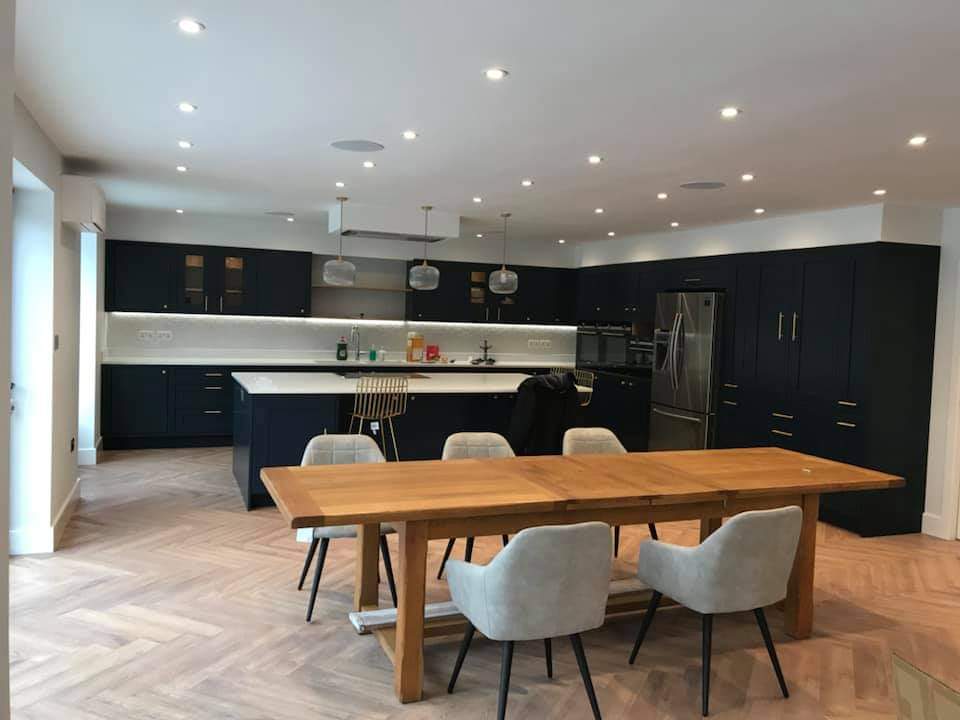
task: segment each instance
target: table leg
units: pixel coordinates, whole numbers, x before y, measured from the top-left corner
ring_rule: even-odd
[[[423,673],[423,647],[427,545],[427,521],[412,521],[401,523],[399,535],[400,552],[399,573],[399,606],[397,612],[395,660],[395,693],[399,701],[405,703],[420,701],[422,695]]]
[[[799,639],[808,638],[812,632],[813,612],[814,568],[816,549],[816,537],[819,507],[819,495],[804,495],[802,499],[803,518],[801,532],[793,568],[789,582],[784,609],[786,633]]]
[[[356,559],[354,605],[354,611],[374,609],[379,606],[378,569],[379,554],[379,524],[359,525],[356,541]]]
[[[717,531],[722,526],[722,518],[717,517],[715,518],[701,518],[700,523],[700,542],[702,542],[713,533]]]

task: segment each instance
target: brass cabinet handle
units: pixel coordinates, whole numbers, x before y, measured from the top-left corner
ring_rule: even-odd
[[[203,374],[205,375],[203,376],[210,378],[218,378],[223,377],[223,373],[211,372],[207,372]]]
[[[223,386],[206,386],[205,385],[204,390],[213,390],[218,391],[223,390]]]
[[[782,341],[783,337],[783,323],[784,315],[781,311],[778,314],[778,330],[777,337],[778,341]]]
[[[692,277],[688,278],[684,278],[683,282],[688,283],[694,283],[701,282],[701,278],[697,277]]]
[[[843,421],[836,421],[836,425],[847,428],[855,428],[858,426],[854,423]]]
[[[208,312],[208,299],[207,295],[204,295],[204,312]]]
[[[204,413],[205,414],[217,415],[222,414],[223,410],[205,410]]]
[[[787,420],[791,420],[795,419],[793,415],[777,412],[773,412],[771,416]]]
[[[224,297],[220,296],[219,303],[219,311],[222,315],[223,311],[223,298]]]
[[[839,401],[838,402],[838,406],[839,405],[847,407],[857,407],[857,403],[852,401],[841,400]]]
[[[771,433],[781,436],[788,437],[793,437],[793,433],[785,431],[777,430],[778,429],[773,429],[772,428]]]
[[[738,384],[725,383],[724,382],[723,387],[729,389],[738,389]]]
[[[738,406],[738,402],[734,401],[727,400],[723,400],[722,403],[726,405],[733,406]]]
[[[798,313],[794,312],[793,314],[792,327],[792,335],[791,339],[794,343],[798,338],[798,323],[799,317]]]

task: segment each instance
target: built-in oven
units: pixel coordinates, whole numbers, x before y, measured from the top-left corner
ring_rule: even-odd
[[[633,370],[650,370],[653,365],[654,348],[652,342],[637,335],[635,327],[630,324],[621,325],[587,326],[578,327],[577,342],[577,363],[579,367]]]
[[[592,326],[580,326],[577,331],[577,338],[576,361],[578,367],[592,367],[600,365],[602,361],[601,350],[601,336],[599,328]]]

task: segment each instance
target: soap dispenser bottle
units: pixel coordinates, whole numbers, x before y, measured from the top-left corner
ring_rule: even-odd
[[[341,337],[336,346],[336,357],[338,361],[346,361],[348,356],[348,347],[347,342],[345,336],[341,336]]]

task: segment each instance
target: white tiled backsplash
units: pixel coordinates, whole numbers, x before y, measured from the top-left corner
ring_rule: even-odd
[[[458,359],[481,355],[479,345],[484,339],[490,343],[492,356],[502,362],[573,363],[576,350],[576,330],[570,326],[487,324],[325,319],[317,318],[276,318],[137,313],[107,313],[104,358],[171,357],[196,358],[322,360],[335,358],[336,343],[342,337],[349,338],[352,325],[359,326],[362,352],[364,358],[371,345],[387,349],[387,360],[405,359],[406,334],[410,331],[421,332],[427,344],[437,344],[444,355]]]

